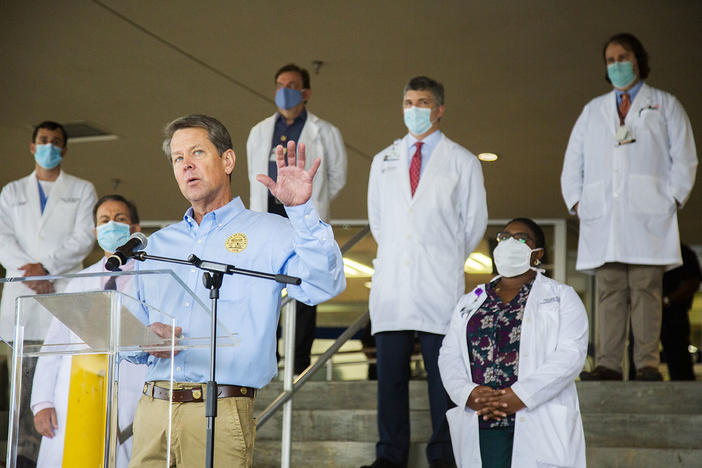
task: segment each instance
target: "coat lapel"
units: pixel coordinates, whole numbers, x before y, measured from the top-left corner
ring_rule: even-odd
[[[641,115],[641,110],[647,107],[652,105],[652,94],[651,89],[645,82],[641,87],[634,100],[631,105],[630,109],[625,120],[626,124],[633,120],[637,120]]]
[[[57,208],[59,202],[64,195],[66,185],[66,181],[63,170],[61,170],[48,196],[47,202],[43,214],[42,213],[39,229],[41,230],[47,221],[47,220]],[[34,187],[38,197],[38,188]]]
[[[617,110],[616,95],[614,89],[611,92],[607,94],[601,105],[600,110],[603,114],[605,116],[606,122],[610,122],[609,128],[612,134],[612,135],[616,135],[617,130],[619,127],[619,118]]]
[[[40,219],[41,213],[40,201],[38,187],[38,180],[36,176],[36,172],[34,170],[25,180],[25,185],[24,190],[27,203],[27,208],[29,212],[38,215],[36,218],[32,217],[32,219]]]
[[[432,184],[437,175],[439,175],[448,159],[443,157],[446,151],[446,148],[448,144],[446,136],[442,134],[438,143],[434,149],[424,170],[421,176],[413,199],[419,198],[427,189],[425,187]]]
[[[305,143],[306,149],[306,160],[305,167],[309,168],[316,158],[321,156],[313,154],[315,149],[311,145],[318,140],[319,128],[317,124],[315,123],[316,117],[308,111],[306,120],[299,138],[299,142]],[[322,165],[324,165],[324,160],[322,160]],[[310,153],[311,149],[313,153]]]

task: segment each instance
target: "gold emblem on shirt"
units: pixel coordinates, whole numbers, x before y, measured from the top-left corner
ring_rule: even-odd
[[[241,252],[248,246],[248,241],[247,236],[243,233],[235,233],[230,236],[225,242],[225,246],[230,252],[237,253]]]

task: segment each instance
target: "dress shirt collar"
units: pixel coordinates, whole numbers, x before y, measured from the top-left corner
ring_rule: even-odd
[[[201,223],[211,218],[212,225],[222,224],[236,216],[245,210],[243,203],[239,197],[235,197],[229,202],[223,206],[204,215]],[[199,226],[193,217],[194,211],[191,206],[186,212],[183,219],[188,225],[190,230],[196,229],[197,230]]]
[[[433,152],[433,150],[437,145],[441,138],[442,134],[440,130],[437,130],[421,140],[424,143],[421,150],[423,158],[429,155]],[[414,152],[414,146],[419,140],[415,136],[410,133],[408,133],[406,138],[408,151],[411,156]]]
[[[639,80],[633,87],[626,91],[624,91],[614,88],[616,96],[616,100],[617,104],[621,104],[621,98],[622,94],[627,93],[630,98],[630,103],[634,103],[633,102],[635,98],[642,86],[644,82],[643,80]]]

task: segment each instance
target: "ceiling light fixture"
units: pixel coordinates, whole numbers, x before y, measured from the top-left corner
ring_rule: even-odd
[[[492,261],[490,257],[482,253],[478,252],[472,252],[464,264],[464,272],[471,274],[491,274],[493,271],[493,266]]]
[[[374,269],[368,266],[356,261],[352,260],[348,258],[344,257],[343,259],[345,276],[348,278],[371,278],[374,272]]]
[[[481,161],[490,162],[496,161],[498,159],[498,155],[494,153],[481,153],[477,156]]]

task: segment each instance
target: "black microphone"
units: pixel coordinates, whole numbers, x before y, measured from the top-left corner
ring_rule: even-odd
[[[130,237],[126,243],[116,249],[116,250],[107,260],[105,266],[106,270],[110,271],[114,271],[126,263],[128,259],[133,257],[135,252],[146,247],[148,242],[148,238],[140,232],[135,232]]]

